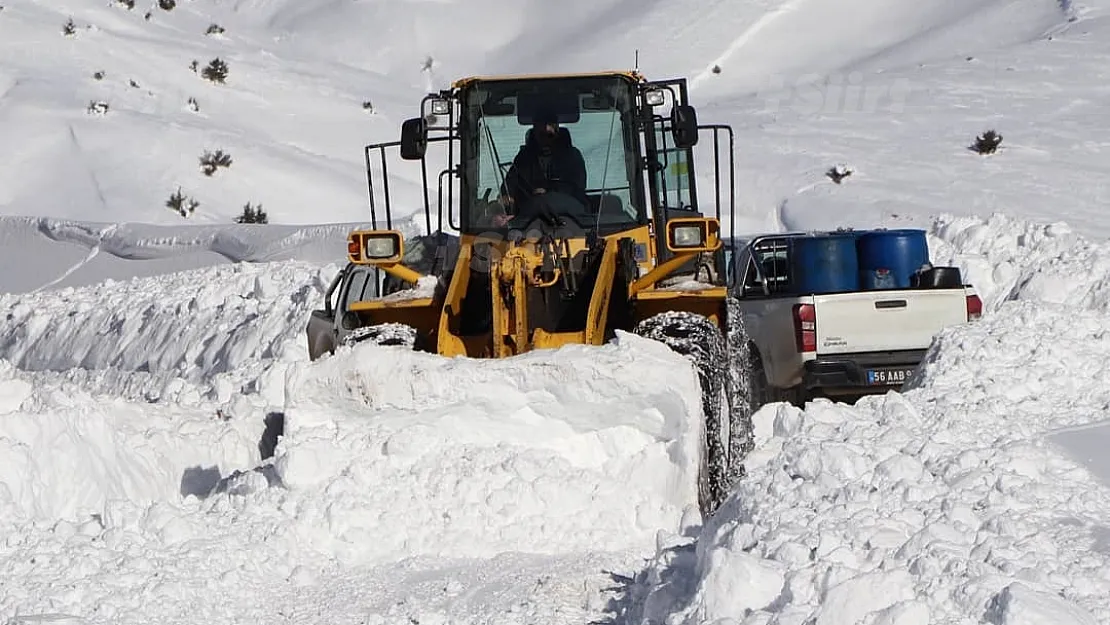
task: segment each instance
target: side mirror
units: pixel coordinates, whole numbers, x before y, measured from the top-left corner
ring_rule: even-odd
[[[693,147],[698,141],[698,126],[696,112],[694,106],[684,105],[676,105],[672,110],[671,117],[672,127],[672,131],[676,147],[683,148]]]
[[[405,160],[419,160],[424,157],[427,146],[427,121],[423,118],[414,118],[404,121],[401,128],[400,151],[401,158]]]
[[[340,326],[347,331],[352,331],[360,327],[361,322],[357,314],[351,311],[345,311],[340,318]]]

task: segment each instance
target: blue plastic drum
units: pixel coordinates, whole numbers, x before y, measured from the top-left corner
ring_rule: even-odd
[[[860,270],[857,258],[856,233],[833,233],[827,234],[803,236],[792,240],[793,248],[794,290],[800,293],[811,293],[816,294],[858,291]]]
[[[910,288],[910,277],[924,264],[930,261],[925,230],[901,229],[899,230],[878,230],[862,233],[858,236],[857,246],[861,288],[865,290]]]

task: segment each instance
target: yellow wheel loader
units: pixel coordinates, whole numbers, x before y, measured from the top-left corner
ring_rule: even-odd
[[[637,72],[616,71],[584,74],[469,77],[422,99],[420,115],[402,123],[400,140],[365,146],[372,229],[349,233],[348,264],[329,291],[326,311],[316,311],[308,326],[310,353],[315,359],[344,344],[362,341],[401,345],[450,357],[499,358],[575,343],[601,346],[619,329],[659,340],[692,359],[702,385],[705,436],[699,494],[703,514],[716,510],[732,481],[743,475],[741,460],[751,447],[750,408],[746,370],[748,344],[734,301],[727,296],[721,209],[734,221],[733,132],[727,125],[699,125],[683,79],[648,81]],[[428,235],[407,240],[394,226],[389,187],[420,179]],[[693,149],[703,133],[711,134],[715,192],[711,210],[701,210],[696,186]],[[428,166],[433,149],[441,159],[433,215]],[[727,140],[727,206],[722,207],[722,140]],[[390,168],[414,167],[407,177],[391,177]],[[397,148],[402,161],[391,164],[386,152]]]

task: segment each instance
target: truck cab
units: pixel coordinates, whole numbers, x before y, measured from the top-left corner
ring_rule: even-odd
[[[313,310],[310,315],[307,327],[308,346],[310,359],[315,360],[328,353],[334,353],[335,349],[343,343],[349,333],[357,327],[357,320],[349,319],[344,322],[344,313],[350,310],[351,304],[376,298],[381,293],[382,273],[377,267],[349,263],[334,277],[325,294],[323,309]]]

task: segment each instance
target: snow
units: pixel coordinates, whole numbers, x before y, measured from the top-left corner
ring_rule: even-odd
[[[354,346],[320,363],[294,366],[284,387],[284,434],[271,462],[272,477],[249,470],[259,462],[263,411],[249,405],[222,418],[208,402],[146,403],[86,395],[77,383],[51,381],[8,367],[4,388],[5,458],[0,480],[7,488],[0,502],[3,521],[14,528],[0,554],[13,578],[0,604],[2,613],[55,612],[146,622],[151,618],[179,623],[202,617],[278,618],[288,608],[282,596],[291,585],[310,595],[327,591],[338,575],[389,582],[389,592],[401,592],[416,578],[450,580],[429,569],[473,557],[479,570],[505,560],[550,576],[552,566],[565,566],[590,579],[591,587],[571,589],[598,606],[604,605],[601,568],[581,569],[585,562],[631,567],[640,546],[653,543],[658,527],[680,527],[697,508],[695,477],[699,461],[700,406],[695,372],[662,345],[626,334],[617,343],[597,350],[576,346],[488,366],[369,345]],[[245,578],[274,587],[225,606],[223,593],[203,600],[192,593]],[[368,615],[387,608],[378,596],[364,596],[358,607]],[[143,584],[143,611],[126,616],[135,607],[133,582]],[[457,593],[479,580],[454,580]],[[162,571],[161,581],[148,581],[152,568]],[[412,614],[436,612],[421,602]],[[228,543],[250,548],[223,554]],[[583,559],[560,564],[576,552]],[[49,589],[81,588],[66,594]]]
[[[1110,485],[1110,463],[1102,452],[1110,441],[1110,419],[1091,424],[1082,426],[1064,428],[1054,431],[1049,435],[1048,440],[1062,447],[1069,456],[1079,464],[1083,465],[1106,485]]]
[[[999,217],[974,223],[969,218],[941,218],[931,234],[968,244],[951,250],[953,258],[991,257],[992,268],[970,263],[969,280],[986,283],[990,312],[978,323],[951,328],[940,334],[905,392],[862,398],[853,407],[815,399],[803,411],[781,404],[764,407],[756,417],[757,443],[745,478],[726,506],[689,546],[695,558],[662,550],[643,578],[644,592],[660,597],[645,611],[645,618],[677,618],[674,623],[698,623],[747,614],[751,622],[801,623],[815,617],[817,623],[972,623],[986,612],[991,623],[1106,622],[1110,617],[1110,552],[1103,546],[1110,517],[1110,495],[1101,456],[1077,444],[1076,428],[1104,431],[1110,392],[1105,355],[1110,348],[1105,304],[1110,296],[1102,274],[1089,272],[1090,261],[1110,248],[1072,238],[1070,248],[1035,227]],[[1036,274],[1051,259],[1051,271],[1073,276],[1069,285],[1084,295],[1059,304],[1041,282],[1021,277]],[[689,577],[681,593],[650,582],[665,574]],[[747,594],[736,592],[737,579],[746,580]]]
[[[295,492],[332,491],[327,517],[332,539],[344,545],[336,557],[374,560],[409,555],[478,556],[499,550],[541,553],[603,544],[619,550],[652,541],[658,527],[677,527],[689,507],[697,508],[695,481],[699,459],[700,401],[692,368],[676,376],[673,354],[653,341],[623,334],[618,344],[598,350],[577,346],[484,366],[407,351],[396,353],[361,346],[309,369],[290,373],[285,434],[274,461],[281,482]],[[410,531],[392,537],[378,535],[378,528],[407,525]]]
[[[404,301],[416,299],[433,297],[439,281],[435,276],[423,276],[416,281],[414,288],[400,290],[389,294],[382,298],[383,301]]]
[[[339,3],[322,0],[189,1],[173,8],[37,0],[0,4],[0,378],[0,620],[13,623],[288,622],[918,625],[1110,623],[1110,472],[1105,459],[1110,403],[1110,220],[1106,208],[1110,20],[1104,0],[840,1],[595,2],[439,2]],[[736,133],[736,231],[925,227],[934,263],[957,265],[985,302],[982,320],[942,331],[908,388],[845,405],[817,399],[803,409],[771,404],[755,415],[756,450],[724,509],[704,523],[696,512],[697,383],[688,361],[633,335],[596,349],[570,346],[495,363],[443,358],[362,343],[310,364],[303,327],[343,262],[347,231],[369,226],[362,147],[393,139],[423,95],[462,75],[625,68],[637,61],[650,78],[688,76],[700,121],[732,123]],[[419,168],[392,164],[395,226],[409,236],[424,231]],[[211,84],[188,67],[220,56],[230,64],[227,84]],[[984,157],[966,147],[988,127],[1004,135],[999,152]],[[231,154],[232,166],[205,177],[196,159],[216,148]],[[232,223],[247,201],[266,209],[268,225]],[[185,217],[164,206],[178,188],[201,203]],[[712,181],[711,156],[699,163],[702,201]],[[427,297],[436,285],[425,280],[394,298]],[[852,170],[838,185],[825,176],[836,165]]]

